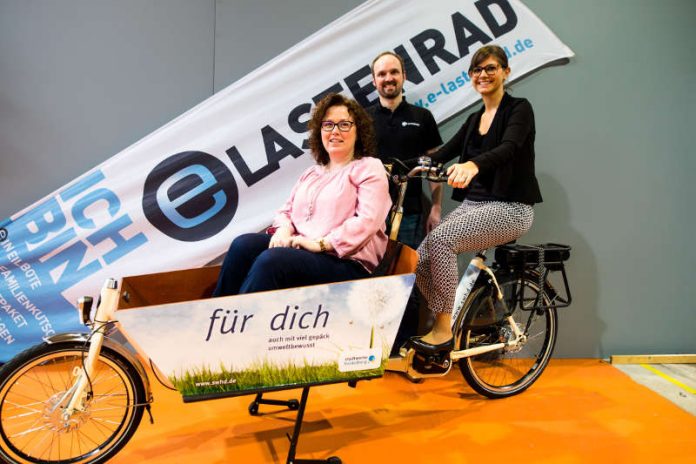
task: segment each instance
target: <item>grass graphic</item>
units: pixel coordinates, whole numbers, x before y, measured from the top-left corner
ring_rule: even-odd
[[[337,362],[328,363],[317,365],[310,365],[305,361],[303,365],[288,364],[284,365],[278,365],[265,362],[257,363],[242,371],[229,370],[224,364],[217,370],[212,370],[207,367],[187,370],[179,376],[173,375],[168,378],[182,395],[187,396],[225,392],[242,392],[267,387],[295,385],[300,386],[309,384],[358,379],[371,376],[380,375],[389,359],[384,357],[381,362],[381,367],[376,369],[345,372],[339,371]]]

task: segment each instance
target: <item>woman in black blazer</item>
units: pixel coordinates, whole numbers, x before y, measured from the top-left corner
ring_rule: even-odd
[[[452,349],[453,342],[450,321],[458,279],[457,254],[481,250],[517,239],[530,229],[533,219],[533,204],[542,201],[534,169],[534,145],[535,131],[533,109],[526,99],[512,97],[505,92],[504,83],[510,73],[507,57],[503,49],[493,44],[481,48],[474,54],[468,71],[474,89],[481,94],[484,105],[479,111],[471,115],[454,137],[432,156],[435,161],[446,162],[458,156],[458,162],[447,169],[448,183],[454,188],[453,199],[463,202],[443,220],[425,239],[418,249],[419,257],[416,281],[418,288],[427,301],[429,309],[436,314],[432,331],[422,337],[412,339],[411,343],[417,348],[428,351]]]

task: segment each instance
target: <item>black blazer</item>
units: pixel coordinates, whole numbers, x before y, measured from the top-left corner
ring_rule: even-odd
[[[535,157],[534,147],[535,133],[534,116],[531,104],[525,98],[516,98],[505,93],[481,148],[481,154],[470,159],[479,167],[478,181],[495,196],[508,201],[531,204],[540,203],[542,199],[535,173],[534,165]],[[445,163],[459,155],[459,164],[469,161],[466,150],[473,130],[478,130],[481,116],[484,110],[483,106],[479,111],[470,115],[455,136],[431,157],[436,161]],[[462,201],[466,196],[466,189],[456,189],[451,197],[457,201]]]

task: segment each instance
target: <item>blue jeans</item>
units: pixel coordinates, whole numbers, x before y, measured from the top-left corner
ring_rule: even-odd
[[[396,356],[400,347],[412,336],[417,335],[419,326],[420,312],[419,300],[415,286],[409,298],[404,315],[397,333],[396,339],[392,351],[392,355]],[[403,243],[416,250],[424,238],[425,234],[425,220],[422,213],[417,213],[413,214],[403,214],[398,236],[398,240]]]
[[[347,259],[342,259],[327,253],[314,253],[306,250],[282,247],[268,248],[271,236],[263,233],[253,233],[238,236],[232,243],[223,263],[213,295],[215,297],[289,288],[310,285],[352,280],[369,277],[370,273],[358,263]]]
[[[407,245],[413,249],[416,250],[424,238],[425,234],[425,220],[420,212],[413,214],[403,214],[401,222],[398,237],[398,241]]]

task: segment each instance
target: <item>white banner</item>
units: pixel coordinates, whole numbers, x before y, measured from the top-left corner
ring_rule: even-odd
[[[202,266],[222,255],[235,235],[265,228],[303,170],[313,162],[306,145],[306,124],[313,104],[329,91],[340,91],[367,105],[377,100],[368,65],[377,53],[389,49],[401,54],[407,63],[405,91],[409,102],[429,108],[440,123],[478,100],[466,73],[472,53],[483,44],[497,43],[509,52],[512,81],[548,64],[566,61],[573,54],[530,10],[517,0],[462,0],[458,1],[370,0],[63,188],[0,223],[0,362],[53,333],[77,328],[72,305],[78,296],[96,294],[104,278]]]

